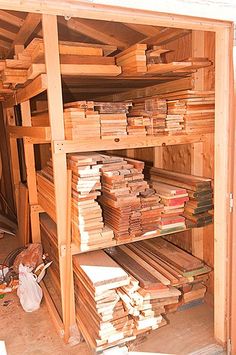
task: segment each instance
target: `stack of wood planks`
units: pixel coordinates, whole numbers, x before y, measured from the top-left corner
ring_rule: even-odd
[[[151,120],[151,125],[148,129],[148,134],[154,135],[154,136],[162,134],[167,131],[166,130],[166,126],[167,108],[167,104],[165,99],[160,98],[156,96],[153,96],[153,97],[145,99],[145,110],[150,114]]]
[[[110,138],[126,136],[127,134],[127,115],[129,108],[132,104],[131,102],[94,102],[95,109],[100,113],[101,135],[101,139],[110,139]]]
[[[41,239],[43,251],[46,256],[47,261],[52,261],[51,265],[47,270],[44,280],[47,286],[49,292],[60,315],[62,316],[61,299],[60,271],[59,268],[59,256],[57,235],[57,231],[55,222],[45,213],[40,214],[40,225]]]
[[[77,102],[68,103],[64,105],[64,118],[65,134],[65,138],[70,140],[94,138],[95,137],[100,137],[100,117],[97,111],[94,110],[94,101],[75,101]]]
[[[129,112],[129,118],[130,122],[134,122],[139,120],[145,128],[146,132],[145,134],[152,135],[157,135],[165,133],[166,123],[167,107],[166,100],[155,96],[148,98],[133,99],[133,105]]]
[[[129,312],[125,309],[118,292],[119,288],[126,286],[130,284],[130,279],[127,273],[103,251],[96,251],[73,257],[74,278],[75,292],[76,316],[78,325],[87,343],[93,350],[100,351],[115,345],[124,343],[131,340],[136,339],[133,335],[133,319],[128,316]]]
[[[141,233],[141,218],[139,193],[145,190],[149,186],[145,180],[142,171],[144,167],[144,163],[139,161],[120,157],[115,157],[114,162],[108,163],[104,162],[104,166],[100,169],[102,174],[102,195],[99,199],[103,210],[105,223],[113,229],[116,239],[121,240],[130,239],[131,237]]]
[[[166,313],[175,310],[183,304],[204,298],[206,287],[204,283],[208,280],[208,275],[211,270],[205,263],[162,238],[156,238],[154,239],[128,244],[125,246],[113,247],[105,250],[115,261],[131,275],[131,285],[122,288],[121,297],[127,309],[134,319],[135,334],[157,328],[165,324],[163,317]],[[140,285],[136,286],[134,280],[138,281]]]
[[[146,190],[140,193],[141,215],[141,223],[142,233],[145,234],[148,232],[156,230],[158,225],[160,225],[161,218],[163,211],[163,204],[160,203],[160,199],[159,195],[155,193],[155,190],[151,188],[147,188]]]
[[[214,91],[182,91],[165,95],[165,97],[168,101],[168,117],[174,117],[178,118],[180,123],[184,119],[184,129],[186,133],[209,133],[214,132],[214,122],[215,106]]]
[[[172,184],[177,187],[181,190],[187,190],[189,198],[184,207],[183,215],[186,219],[187,227],[200,227],[212,223],[213,219],[213,197],[212,180],[208,178],[185,174],[178,173],[167,170],[152,167],[150,173],[151,171],[151,179],[154,186],[157,186],[164,183],[168,184]]]
[[[125,75],[137,75],[137,74],[141,75],[145,74],[147,70],[146,61],[146,54],[145,52],[147,48],[147,44],[136,44],[116,55],[116,63],[117,65],[122,67],[122,73]]]
[[[121,74],[121,67],[116,65],[114,57],[108,57],[108,55],[116,51],[117,47],[108,45],[60,41],[59,44],[59,48],[61,68],[61,72],[63,76],[116,76]],[[8,59],[0,61],[0,79],[5,88],[10,88],[11,85],[24,84],[42,74],[46,73],[46,69],[44,55],[44,46],[43,39],[39,38],[34,38],[24,50],[15,55],[14,59]]]
[[[186,189],[175,187],[177,186],[169,185],[155,180],[152,181],[152,185],[155,190],[159,196],[164,207],[158,227],[161,233],[165,233],[168,232],[181,230],[185,228],[185,218],[181,215],[184,211],[185,202],[189,200],[188,194]]]
[[[206,290],[205,283],[211,270],[205,263],[162,238],[158,238],[121,246],[109,248],[104,251],[96,251],[79,255],[73,257],[74,282],[75,288],[76,316],[79,327],[87,343],[93,350],[100,351],[116,345],[123,344],[135,339],[139,336],[161,327],[167,323],[166,314],[187,303],[204,298]]]

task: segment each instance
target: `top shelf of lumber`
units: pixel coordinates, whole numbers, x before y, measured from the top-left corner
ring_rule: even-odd
[[[67,85],[74,81],[76,77],[80,80],[88,78],[117,78],[121,80],[140,80],[147,81],[154,80],[163,82],[189,77],[194,72],[200,68],[204,68],[213,64],[208,58],[202,57],[197,57],[187,58],[180,62],[168,62],[165,57],[165,53],[170,51],[157,46],[140,43],[134,45],[117,54],[118,51],[116,47],[94,44],[71,42],[59,42],[60,64],[61,73],[63,80]],[[0,100],[14,93],[13,87],[19,89],[25,88],[38,78],[46,75],[46,68],[44,54],[44,44],[42,39],[34,38],[31,42],[22,52],[17,54],[14,59],[0,60]],[[21,98],[17,98],[16,102],[20,102]]]

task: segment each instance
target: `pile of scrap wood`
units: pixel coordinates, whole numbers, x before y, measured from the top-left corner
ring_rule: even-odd
[[[180,189],[186,189],[190,200],[185,203],[184,208],[183,215],[186,219],[186,223],[188,227],[201,227],[208,224],[212,223],[213,219],[213,197],[212,180],[208,178],[201,177],[193,175],[183,174],[167,170],[152,167],[150,173],[151,171],[151,179],[154,185],[154,186],[165,183],[167,184],[171,184]]]
[[[166,184],[153,179],[152,184],[153,187],[160,198],[161,202],[164,206],[163,210],[161,214],[161,219],[158,225],[161,234],[164,233],[181,230],[185,228],[185,218],[180,214],[183,214],[185,204],[189,199],[187,191],[183,188],[179,188],[175,186]]]
[[[186,133],[209,133],[214,132],[214,124],[215,106],[214,91],[193,91],[185,91],[173,93],[165,95],[165,97],[168,101],[168,116],[173,118],[175,121],[178,117],[179,122],[184,121],[184,129]]]

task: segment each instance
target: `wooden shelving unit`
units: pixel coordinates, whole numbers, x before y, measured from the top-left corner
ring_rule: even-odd
[[[187,147],[188,153],[191,157],[190,172],[194,174],[212,176],[212,168],[214,141],[213,134],[186,134],[155,136],[146,136],[145,138],[129,137],[104,140],[95,138],[93,142],[65,140],[61,75],[76,76],[75,67],[67,67],[67,72],[61,71],[58,40],[57,17],[53,15],[42,14],[42,21],[45,61],[45,66],[31,67],[27,79],[26,86],[16,90],[14,96],[9,98],[4,104],[4,112],[7,119],[11,150],[11,161],[14,185],[17,196],[20,179],[16,139],[22,138],[24,143],[25,158],[29,196],[32,237],[33,242],[40,242],[40,227],[39,214],[45,212],[51,215],[46,203],[40,205],[38,201],[34,151],[34,145],[50,143],[53,163],[55,198],[55,221],[57,226],[62,314],[62,323],[59,317],[48,292],[45,293],[49,308],[59,331],[68,340],[70,333],[70,329],[76,326],[73,287],[72,255],[103,248],[91,248],[83,250],[74,243],[68,243],[68,235],[67,208],[68,194],[67,187],[68,181],[66,157],[66,153],[131,149],[131,155],[135,157],[135,148],[154,148],[154,166],[165,167],[165,159],[175,154],[173,148],[179,153],[179,148],[182,144]],[[216,89],[215,162],[215,243],[215,286],[217,294],[215,301],[215,335],[218,340],[225,341],[226,321],[225,323],[226,307],[225,299],[226,291],[226,264],[222,265],[222,260],[226,258],[227,250],[227,238],[228,194],[229,188],[227,183],[229,174],[227,170],[229,131],[228,133],[229,113],[229,98],[227,94],[229,89],[229,69],[227,57],[229,52],[230,34],[228,25],[217,22],[198,21],[194,19],[186,24],[178,19],[179,26],[193,30],[192,46],[196,56],[204,55],[207,47],[200,53],[197,45],[198,41],[204,40],[206,45],[208,39],[212,45],[212,37],[204,36],[202,30],[210,31],[216,34]],[[31,127],[31,118],[30,99],[46,91],[47,93],[50,127]],[[213,234],[213,229],[209,227],[192,231],[191,240],[192,253],[200,258],[209,257],[204,255],[203,248],[206,233]],[[157,85],[152,91],[150,83],[153,79],[145,76],[146,87],[133,89],[126,93],[115,93],[106,97],[123,100],[141,96],[153,92],[155,95],[158,91]],[[204,75],[194,73],[194,84],[191,73],[186,75],[181,75],[171,78],[179,81],[180,90],[194,88],[204,90]],[[22,119],[22,127],[14,125],[14,108],[15,104],[20,104]],[[108,247],[160,236],[158,231],[122,243],[116,242]],[[140,80],[140,77],[118,77],[111,80]],[[165,83],[160,83],[160,91],[163,95],[167,89]],[[145,15],[139,19],[140,23],[147,21]],[[164,17],[158,17],[151,20],[158,25],[158,20]],[[181,154],[174,159],[180,162],[182,158]],[[167,80],[163,72],[161,81]],[[214,244],[209,244],[208,252]],[[170,23],[167,17],[166,26]],[[16,210],[19,214],[19,205]],[[223,286],[220,280],[224,280]]]

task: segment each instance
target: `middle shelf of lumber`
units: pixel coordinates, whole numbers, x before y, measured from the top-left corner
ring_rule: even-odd
[[[166,135],[154,136],[136,137],[138,136],[130,137],[119,137],[105,140],[97,138],[93,139],[93,144],[92,146],[88,140],[80,139],[82,140],[70,140],[54,141],[53,144],[55,153],[68,153],[94,151],[121,149],[128,149],[149,147],[173,145],[196,143],[206,141],[209,134],[178,134],[176,135]],[[26,137],[30,143],[34,144],[49,143],[51,140],[51,131],[50,127],[37,127],[9,126],[8,131],[11,136],[15,138],[22,138]]]

